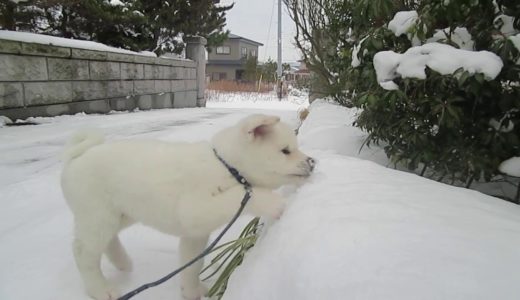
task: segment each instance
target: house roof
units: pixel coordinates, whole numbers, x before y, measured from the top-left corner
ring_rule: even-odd
[[[247,38],[243,37],[230,33],[229,32],[228,39],[240,39],[248,42],[259,46],[263,46],[263,44],[252,40]]]

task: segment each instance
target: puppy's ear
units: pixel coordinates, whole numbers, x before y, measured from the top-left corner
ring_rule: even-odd
[[[280,122],[280,118],[276,116],[260,115],[255,115],[245,118],[243,128],[251,140],[264,137],[268,135],[272,129],[272,126]]]

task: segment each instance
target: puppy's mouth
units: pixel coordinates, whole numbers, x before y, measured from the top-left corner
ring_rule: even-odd
[[[292,177],[303,178],[307,178],[312,174],[308,173],[304,173],[306,174],[289,174],[288,176]]]

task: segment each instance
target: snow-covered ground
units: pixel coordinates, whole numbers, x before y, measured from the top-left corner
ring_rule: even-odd
[[[62,197],[59,182],[61,166],[59,156],[63,146],[70,135],[81,129],[96,127],[106,134],[108,139],[151,138],[172,141],[185,141],[208,140],[219,129],[232,124],[250,113],[268,113],[278,115],[287,122],[296,125],[298,104],[266,100],[256,102],[260,106],[268,109],[242,108],[251,105],[235,102],[234,108],[220,108],[218,103],[208,102],[208,109],[168,109],[106,115],[79,115],[50,118],[35,118],[31,120],[42,124],[34,126],[0,127],[0,300],[30,299],[47,300],[86,300],[71,252],[72,230],[72,217]],[[130,274],[119,273],[108,263],[102,265],[106,275],[125,292],[148,282],[155,280],[178,267],[177,252],[178,238],[165,235],[151,229],[137,225],[122,233],[122,239],[134,262],[134,271]],[[136,299],[164,300],[180,299],[177,278],[162,286],[140,294]],[[247,224],[248,218],[239,224]]]
[[[397,300],[416,299],[496,299],[507,300],[520,299],[520,287],[517,282],[520,275],[520,206],[470,190],[454,187],[426,179],[416,175],[383,167],[373,162],[354,158],[359,157],[385,163],[384,153],[377,149],[359,149],[365,134],[348,125],[354,111],[321,102],[312,104],[309,118],[300,129],[300,142],[304,150],[313,154],[318,160],[316,172],[311,181],[291,196],[289,204],[282,218],[268,229],[231,278],[224,300],[285,299],[359,299],[368,300],[393,299]]]
[[[268,228],[230,280],[225,300],[269,299],[520,299],[520,291],[517,280],[520,276],[520,207],[473,191],[448,186],[407,173],[385,168],[386,156],[379,148],[358,150],[365,137],[363,132],[350,126],[356,112],[322,102],[311,105],[311,114],[300,129],[301,148],[318,159],[318,167],[310,182],[289,196],[289,204],[281,219]],[[42,125],[0,128],[0,275],[0,299],[86,299],[71,255],[72,220],[59,189],[59,153],[68,136],[80,128],[96,127],[105,132],[109,139],[136,138],[154,138],[171,141],[207,140],[220,128],[232,124],[247,114],[259,112],[276,114],[292,124],[297,124],[296,111],[304,101],[292,97],[290,102],[230,95],[208,102],[208,109],[159,110],[105,115],[82,115],[33,119]],[[177,267],[177,239],[141,226],[135,226],[122,233],[122,239],[134,261],[134,273],[128,274],[117,272],[107,263],[103,267],[109,278],[126,291],[164,275]],[[177,278],[164,285],[142,293],[134,299],[179,299]]]

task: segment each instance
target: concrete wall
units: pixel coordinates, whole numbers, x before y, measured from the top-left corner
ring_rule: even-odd
[[[15,119],[33,116],[53,116],[80,112],[95,113],[105,113],[111,110],[122,110],[182,107],[194,107],[203,103],[198,101],[199,89],[204,89],[204,83],[199,84],[198,78],[205,78],[205,74],[197,74],[197,61],[169,59],[101,51],[97,51],[4,40],[0,40],[0,114]],[[200,55],[198,51],[190,51]]]

